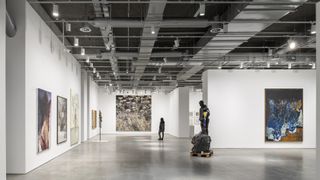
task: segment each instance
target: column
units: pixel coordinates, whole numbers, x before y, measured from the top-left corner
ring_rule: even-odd
[[[5,77],[5,67],[6,69],[5,62],[5,49],[6,43],[5,45],[6,40],[5,29],[5,13],[6,1],[4,0],[0,0],[0,100],[1,98],[0,105],[0,178],[1,180],[5,180],[6,178],[6,141],[5,137],[6,129],[6,104],[5,97],[6,99],[5,92],[5,82],[6,84]]]

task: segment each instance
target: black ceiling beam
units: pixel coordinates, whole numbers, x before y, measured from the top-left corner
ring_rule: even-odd
[[[302,2],[294,2],[289,0],[273,1],[264,0],[258,1],[237,0],[233,1],[228,0],[212,1],[198,1],[192,0],[188,1],[172,0],[167,2],[167,4],[240,4],[261,5],[295,5],[310,4],[314,4],[318,3],[314,1]],[[28,2],[31,4],[92,4],[92,1],[89,0],[85,1],[73,1],[67,0],[61,1],[53,0],[47,1],[29,0]],[[100,2],[100,4],[150,4],[150,1],[144,0],[137,0],[133,1],[121,0],[117,1],[113,0],[109,0],[111,1]],[[154,0],[156,1],[152,1],[152,3],[158,4],[164,2],[160,0]]]

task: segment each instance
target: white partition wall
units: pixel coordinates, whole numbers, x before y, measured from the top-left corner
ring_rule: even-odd
[[[19,28],[14,38],[6,38],[6,117],[6,144],[7,154],[6,158],[7,164],[7,173],[22,173],[26,172],[25,169],[26,150],[25,143],[25,134],[26,136],[25,127],[25,107],[26,103],[25,98],[26,97],[25,92],[25,49],[26,43],[25,38],[26,22],[25,18],[26,14],[26,8],[25,10],[26,0],[11,0],[7,2],[7,9],[15,20],[16,26]]]
[[[212,115],[210,121],[209,132],[213,139],[212,147],[221,148],[315,148],[316,144],[316,74],[315,70],[303,70],[299,71],[291,70],[236,70],[232,71],[226,70],[210,70],[204,73],[203,78],[206,89],[204,91],[207,103]],[[303,88],[304,108],[304,137],[302,143],[266,143],[264,138],[265,132],[265,115],[264,111],[265,105],[265,96],[264,94],[265,88]]]
[[[89,128],[88,121],[88,75],[86,71],[82,70],[81,73],[81,98],[82,96],[81,108],[82,110],[81,115],[82,113],[81,118],[82,129],[81,132],[81,141],[83,142],[87,140],[88,138],[88,132]]]
[[[159,122],[161,117],[163,117],[166,123],[166,130],[165,132],[177,137],[189,137],[189,90],[188,86],[183,88],[178,88],[174,90],[168,94],[159,93],[152,94],[152,98],[151,127],[151,133],[158,133]],[[102,112],[103,118],[102,129],[102,133],[118,133],[116,130],[116,93],[109,94],[104,88],[99,88],[99,108]],[[141,95],[151,95],[151,94],[138,94]],[[131,132],[125,132],[129,134],[133,132]],[[130,95],[129,93],[125,95]]]
[[[318,168],[316,169],[320,169],[320,1],[316,6],[316,30],[317,32],[316,37],[317,35],[316,44],[317,62],[317,83],[316,81],[317,87],[317,127],[317,164]],[[320,177],[320,171],[316,171],[318,172],[318,177]]]
[[[184,87],[182,88],[178,88],[174,90],[169,94],[170,98],[169,103],[169,117],[167,121],[166,122],[166,128],[168,129],[168,133],[177,137],[189,137],[189,89],[188,87]]]
[[[7,39],[8,44],[7,53],[7,68],[11,70],[7,73],[7,91],[9,92],[7,96],[8,113],[7,128],[7,140],[8,144],[7,149],[7,163],[8,173],[26,173],[43,164],[51,160],[59,155],[76,146],[71,146],[70,137],[70,99],[71,94],[78,94],[79,98],[79,112],[81,112],[81,68],[79,63],[69,54],[64,51],[65,47],[63,45],[46,24],[31,7],[29,4],[25,4],[26,1],[10,0],[10,6],[14,11],[13,15],[17,23],[18,31],[16,38]],[[38,142],[37,135],[37,91],[38,87],[51,92],[52,99],[51,104],[51,112],[49,138],[50,136],[50,148],[38,154],[37,147]],[[68,99],[68,116],[67,141],[57,145],[57,96],[61,96]],[[78,118],[79,122],[79,130],[81,129],[81,113]],[[81,132],[79,131],[79,137],[78,143],[80,143]]]
[[[6,44],[5,25],[5,13],[6,1],[4,0],[0,0],[0,100],[1,98],[0,105],[0,178],[1,180],[5,180],[6,178],[6,127],[6,104],[5,106],[6,101],[6,97],[5,74],[6,65],[5,64],[5,53],[6,47],[5,49]]]
[[[102,133],[108,133],[106,134],[113,133],[117,133],[116,130],[116,93],[109,94],[104,88],[100,88],[99,91],[99,99],[98,97],[99,110],[101,110],[103,118],[102,127]],[[169,112],[168,114],[169,108],[169,95],[168,95],[161,93],[159,94],[153,94],[152,97],[151,128],[151,133],[157,133],[159,125],[160,119],[162,116],[166,122],[166,124],[169,118]],[[150,94],[145,94],[148,95],[152,95]]]
[[[88,116],[89,114],[88,123],[89,138],[91,138],[95,136],[99,133],[99,124],[98,116],[99,112],[98,101],[99,88],[97,84],[93,81],[92,77],[89,76],[89,82],[88,80],[89,86],[89,96],[88,96],[89,101]],[[92,110],[96,110],[97,112],[97,127],[93,129],[92,126]]]

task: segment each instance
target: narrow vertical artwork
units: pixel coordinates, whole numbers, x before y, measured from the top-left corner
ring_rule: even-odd
[[[265,89],[265,125],[266,123],[265,132],[265,141],[270,142],[303,142],[303,89]]]
[[[96,129],[97,125],[97,111],[96,110],[92,110],[92,129]]]
[[[57,98],[57,144],[59,144],[67,141],[67,99],[59,96]]]
[[[51,92],[46,91],[41,89],[38,89],[38,136],[38,152],[41,152],[45,150],[49,149],[50,145],[50,129],[51,111],[51,103],[52,101]]]
[[[71,96],[70,107],[70,135],[71,141],[70,139],[71,145],[77,144],[79,141],[79,95],[75,93],[75,94],[72,93],[72,89],[70,95]]]

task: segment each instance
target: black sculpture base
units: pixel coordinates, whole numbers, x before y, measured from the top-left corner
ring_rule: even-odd
[[[192,153],[210,152],[211,152],[210,150],[211,138],[209,135],[201,133],[200,133],[196,135],[192,138],[192,144],[194,145],[192,149]]]

